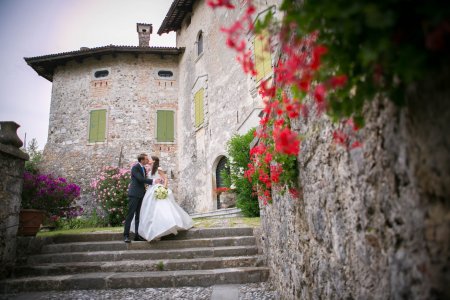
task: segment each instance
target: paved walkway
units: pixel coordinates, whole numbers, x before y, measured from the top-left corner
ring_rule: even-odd
[[[141,299],[145,300],[149,299],[174,300],[172,299],[191,300],[258,300],[271,300],[278,299],[276,292],[271,290],[267,283],[252,283],[254,284],[236,285],[217,285],[210,287],[193,287],[171,288],[156,288],[134,289],[100,290],[79,290],[59,292],[55,291],[47,292],[21,293],[20,294],[0,295],[0,299],[5,300],[26,300],[30,299],[43,300],[61,300],[73,299],[82,300],[113,299],[118,300],[127,299],[125,300]]]

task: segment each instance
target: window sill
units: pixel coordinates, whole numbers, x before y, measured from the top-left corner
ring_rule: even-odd
[[[107,141],[103,141],[105,142],[87,142],[87,146],[89,146],[102,145],[107,143]]]
[[[197,132],[202,129],[204,128],[204,123],[200,124],[200,125],[195,127],[195,132]]]
[[[203,51],[200,55],[197,55],[199,56],[195,59],[195,63],[196,62],[200,60],[200,57],[201,59],[204,53]]]
[[[155,144],[160,145],[175,145],[176,143],[176,141],[170,142],[164,142],[156,141]]]

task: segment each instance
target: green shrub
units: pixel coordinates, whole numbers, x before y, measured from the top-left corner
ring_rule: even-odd
[[[80,216],[76,218],[61,218],[55,221],[55,225],[57,229],[62,230],[89,228],[105,227],[108,225],[106,221],[97,214],[95,209],[92,214],[88,217],[84,216]]]
[[[254,137],[255,129],[252,129],[244,135],[235,135],[227,142],[228,164],[231,173],[225,172],[221,173],[225,177],[225,182],[228,187],[232,186],[236,194],[236,206],[241,209],[245,217],[259,217],[259,206],[258,199],[254,191],[251,183],[248,179],[244,177],[244,170],[246,170],[250,161],[250,144]]]

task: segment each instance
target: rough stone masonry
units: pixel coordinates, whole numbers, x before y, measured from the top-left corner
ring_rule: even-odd
[[[450,233],[450,136],[446,130],[450,127],[450,90],[445,80],[449,75],[448,69],[433,80],[410,90],[406,107],[399,108],[386,99],[377,99],[367,106],[365,127],[361,131],[363,147],[348,151],[332,142],[332,130],[336,128],[326,117],[313,117],[299,124],[299,132],[306,137],[303,143],[299,157],[300,184],[302,188],[302,199],[292,199],[287,196],[276,196],[272,205],[262,207],[263,243],[267,262],[272,267],[271,279],[284,299],[445,299],[450,297],[449,285]]]

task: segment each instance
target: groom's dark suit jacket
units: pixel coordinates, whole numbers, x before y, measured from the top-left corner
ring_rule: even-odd
[[[154,180],[146,178],[146,173],[145,168],[143,172],[141,165],[138,163],[132,167],[131,172],[131,182],[128,191],[128,196],[140,198],[143,198],[145,194],[145,184],[152,184]]]

